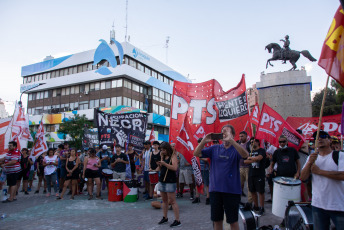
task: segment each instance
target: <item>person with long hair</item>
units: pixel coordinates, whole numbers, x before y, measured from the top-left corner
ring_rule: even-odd
[[[42,186],[42,181],[44,181],[44,187],[43,194],[46,194],[47,186],[46,179],[45,181],[44,174],[44,169],[43,162],[45,157],[47,153],[45,152],[42,153],[42,154],[36,157],[37,168],[38,182],[37,188],[35,192],[35,194],[38,194],[41,186]]]
[[[67,189],[67,188],[70,184],[71,181],[72,183],[72,195],[70,199],[73,200],[76,193],[77,181],[79,177],[79,167],[80,161],[79,157],[77,157],[75,148],[72,148],[70,152],[70,156],[71,157],[67,158],[66,167],[67,175],[62,192],[60,196],[56,199],[63,199],[63,197]]]
[[[87,188],[89,196],[89,200],[93,199],[93,191],[94,181],[96,182],[97,188],[96,198],[98,199],[102,199],[100,195],[101,186],[100,181],[99,169],[101,165],[100,159],[96,156],[96,150],[92,148],[90,149],[89,150],[88,157],[85,157],[84,161],[83,178],[87,178]]]
[[[17,194],[20,188],[21,180],[23,180],[22,192],[26,193],[25,194],[25,195],[29,195],[28,190],[28,182],[30,171],[31,165],[33,165],[33,163],[28,154],[28,150],[27,148],[23,148],[21,152],[21,158],[20,163],[21,167],[21,171],[18,175],[17,182]]]
[[[54,187],[54,191],[57,197],[59,196],[58,190],[56,182],[57,178],[57,173],[56,173],[58,162],[57,156],[55,154],[54,156],[54,151],[51,147],[48,151],[48,155],[46,156],[45,157],[43,163],[44,169],[44,173],[47,184],[48,192],[46,195],[48,198],[51,194],[51,185],[52,183]]]
[[[176,201],[175,190],[176,192],[176,171],[178,168],[178,161],[176,155],[173,150],[170,144],[164,141],[160,146],[161,152],[161,161],[157,161],[158,168],[156,169],[160,171],[159,184],[159,191],[160,191],[163,203],[162,205],[163,209],[163,217],[159,224],[164,224],[168,222],[167,211],[168,213],[168,208],[169,202],[172,207],[174,212],[175,220],[169,227],[177,227],[182,225],[179,218],[179,207]]]
[[[128,144],[128,149],[126,153],[128,155],[131,169],[132,179],[134,179],[134,177],[136,169],[135,162],[139,156],[139,155],[134,149],[134,145],[131,143]]]

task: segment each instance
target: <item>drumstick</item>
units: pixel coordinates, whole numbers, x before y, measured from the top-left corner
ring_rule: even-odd
[[[167,174],[169,169],[168,169],[166,166],[167,170],[164,177],[163,182],[165,181]],[[173,154],[172,153],[169,164],[171,163],[172,157]]]

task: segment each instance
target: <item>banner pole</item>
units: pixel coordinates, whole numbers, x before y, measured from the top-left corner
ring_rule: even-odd
[[[324,91],[322,102],[319,118],[319,120],[317,132],[315,144],[315,150],[317,149],[318,145],[319,132],[321,127],[322,121],[323,111],[326,97],[328,85],[330,75],[329,77],[329,75],[327,76],[326,85]]]

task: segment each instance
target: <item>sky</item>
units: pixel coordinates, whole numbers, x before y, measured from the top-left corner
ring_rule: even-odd
[[[243,73],[246,77],[246,86],[250,87],[260,80],[261,71],[267,73],[285,71],[292,67],[289,63],[282,65],[280,61],[273,62],[274,67],[265,68],[267,59],[273,57],[265,49],[266,45],[273,42],[283,45],[279,40],[289,35],[291,44],[290,48],[294,50],[309,50],[312,56],[319,59],[324,40],[339,4],[339,0],[259,0],[236,1],[222,0],[128,0],[128,8],[126,12],[126,0],[104,0],[100,1],[82,0],[62,0],[56,1],[36,0],[32,1],[20,0],[0,0],[0,80],[0,98],[4,101],[9,114],[13,114],[13,102],[20,99],[20,84],[22,84],[21,67],[42,61],[47,56],[51,55],[55,58],[97,48],[100,38],[109,41],[110,30],[115,26],[116,38],[119,42],[125,41],[127,15],[127,33],[130,38],[130,43],[168,65],[175,70],[195,82],[201,82],[213,79],[219,81],[225,91],[238,84]],[[301,56],[297,64],[299,70],[304,65],[308,76],[312,76],[312,94],[325,87],[327,74],[320,66]],[[27,97],[24,93],[22,100],[26,108]],[[168,50],[164,46],[169,35]]]

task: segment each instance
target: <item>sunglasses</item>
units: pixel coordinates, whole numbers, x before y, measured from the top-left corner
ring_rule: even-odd
[[[288,141],[279,141],[279,143],[286,143]]]

